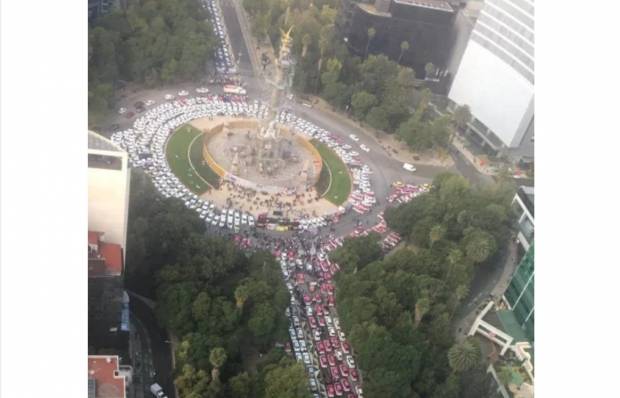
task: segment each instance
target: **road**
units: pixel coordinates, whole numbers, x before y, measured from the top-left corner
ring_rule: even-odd
[[[148,331],[147,341],[152,355],[152,362],[155,374],[151,382],[156,382],[160,384],[169,398],[176,398],[173,380],[173,373],[171,352],[170,348],[168,335],[166,331],[160,328],[158,324],[152,309],[141,299],[137,296],[129,292],[131,298],[130,303],[130,310],[139,321],[139,325],[143,326],[143,330]]]

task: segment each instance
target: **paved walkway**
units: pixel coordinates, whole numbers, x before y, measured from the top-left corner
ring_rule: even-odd
[[[495,274],[490,276],[485,284],[475,291],[473,287],[469,297],[469,301],[463,304],[460,314],[456,315],[454,324],[455,338],[458,342],[462,341],[467,335],[476,318],[480,312],[482,307],[491,299],[499,299],[504,293],[510,282],[518,264],[517,259],[517,243],[511,238],[507,248],[507,252],[497,265],[490,272]]]

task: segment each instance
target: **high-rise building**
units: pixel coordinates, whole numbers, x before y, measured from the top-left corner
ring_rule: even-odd
[[[530,247],[518,266],[505,293],[503,298],[514,315],[519,327],[530,341],[534,341],[534,276],[535,272],[534,265],[534,244]]]
[[[425,64],[433,63],[438,74],[446,66],[452,44],[453,27],[456,11],[446,0],[377,0],[373,2],[353,0],[341,0],[341,11],[335,25],[346,42],[349,49],[358,56],[365,56],[367,46],[370,53],[381,53],[396,61],[414,68],[418,77],[425,77]],[[375,35],[369,42],[368,29],[375,28]],[[402,42],[408,42],[409,50],[401,51]]]
[[[124,253],[126,246],[130,177],[128,165],[128,156],[126,152],[106,138],[94,132],[88,131],[88,211],[88,230],[104,233],[106,243],[120,245]]]
[[[456,104],[469,106],[474,119],[468,129],[480,138],[480,144],[487,145],[496,151],[513,152],[521,158],[533,157],[534,111],[534,0],[486,0],[473,29],[468,43],[453,81],[448,96]]]

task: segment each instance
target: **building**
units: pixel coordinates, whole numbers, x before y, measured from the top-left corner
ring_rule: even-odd
[[[487,0],[477,19],[448,94],[449,99],[456,104],[469,106],[474,119],[469,126],[468,132],[477,139],[479,144],[497,153],[504,153],[520,159],[533,159],[534,111],[534,0]]]
[[[534,233],[534,188],[522,186],[518,190],[511,204],[516,215],[516,225],[518,233],[519,253],[520,261],[509,282],[508,286],[499,300],[489,302],[477,317],[468,334],[483,337],[500,351],[489,367],[488,371],[498,383],[498,389],[504,398],[533,396],[534,374],[534,346],[535,338],[534,327],[535,309],[534,292],[535,270]],[[511,380],[505,385],[499,380],[507,377]]]
[[[365,56],[367,44],[370,53],[381,52],[393,60],[412,67],[420,78],[425,76],[425,65],[430,62],[436,66],[438,72],[444,69],[448,60],[452,43],[452,30],[456,11],[447,0],[376,0],[372,3],[349,0],[341,0],[341,11],[336,22],[337,28],[351,51],[357,55]],[[376,36],[368,43],[368,29],[372,27],[376,30]],[[404,40],[409,43],[409,49],[401,54],[401,44]]]
[[[126,246],[130,177],[128,165],[128,156],[126,152],[106,138],[94,132],[88,131],[88,198],[89,202],[88,223],[88,231],[97,231],[105,233],[105,243],[121,245],[123,257]]]
[[[88,18],[90,22],[99,16],[107,13],[111,10],[114,5],[115,1],[113,0],[88,0]]]
[[[88,135],[88,182],[89,192],[88,251],[88,318],[89,354],[95,355],[106,354],[115,354],[121,363],[127,363],[129,359],[129,297],[123,287],[123,275],[125,267],[125,255],[130,177],[128,167],[127,153],[105,138],[89,130]]]
[[[118,356],[112,355],[89,355],[88,360],[88,398],[126,398],[127,387],[130,383],[131,379],[131,368],[120,365]]]
[[[518,233],[517,236],[519,243],[520,256],[527,252],[534,239],[534,229],[535,225],[534,220],[534,187],[520,186],[512,202],[512,209],[516,216]]]

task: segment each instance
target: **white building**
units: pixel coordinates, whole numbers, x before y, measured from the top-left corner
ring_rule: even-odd
[[[469,129],[479,135],[485,144],[498,151],[521,147],[526,140],[532,153],[526,156],[533,156],[533,142],[534,108],[534,0],[486,0],[474,27],[448,95],[451,100],[460,105],[468,105],[474,118]]]
[[[105,234],[105,242],[121,245],[124,254],[126,246],[130,177],[128,166],[128,157],[126,152],[106,138],[89,130],[88,135],[88,198],[89,202],[88,211],[88,231],[99,232]]]

